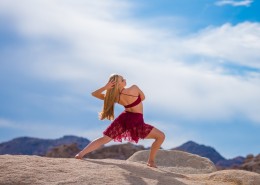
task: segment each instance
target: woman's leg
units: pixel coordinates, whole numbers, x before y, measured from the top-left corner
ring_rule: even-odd
[[[112,139],[109,137],[105,135],[104,136],[97,139],[88,144],[84,149],[75,156],[76,159],[82,159],[86,154],[91,152],[97,149],[101,146],[111,141]]]
[[[155,157],[158,150],[163,142],[165,138],[165,134],[161,131],[155,128],[154,127],[148,135],[147,135],[145,139],[155,139],[155,140],[152,145],[150,151],[149,158],[147,164],[147,165],[151,167],[155,167],[156,169],[155,161]]]

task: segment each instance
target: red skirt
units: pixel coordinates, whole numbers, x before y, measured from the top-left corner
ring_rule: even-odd
[[[139,138],[143,139],[149,134],[154,127],[148,124],[144,123],[143,114],[124,111],[111,123],[103,133],[105,135],[113,139],[116,141],[122,142],[122,139],[132,142],[138,143]]]

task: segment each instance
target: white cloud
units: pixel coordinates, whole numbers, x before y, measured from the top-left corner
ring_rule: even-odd
[[[217,6],[231,5],[232,6],[250,6],[253,2],[253,0],[242,0],[238,1],[234,0],[220,0],[215,3]]]
[[[89,138],[85,134],[79,127],[75,128],[74,127],[75,123],[70,125],[73,125],[72,127],[65,126],[62,124],[58,123],[42,122],[33,122],[17,121],[9,119],[4,118],[0,118],[0,128],[11,129],[14,134],[18,136],[25,135],[32,137],[45,138],[58,138],[63,136],[64,135],[70,135],[85,136],[88,140]]]
[[[259,106],[260,102],[260,80],[259,73],[250,72],[245,76],[233,76],[227,73],[228,69],[223,67],[220,62],[230,62],[236,65],[254,68],[259,70],[260,48],[260,24],[247,22],[235,25],[225,24],[219,27],[210,27],[192,35],[184,36],[175,35],[175,30],[162,30],[143,24],[141,20],[132,19],[128,11],[134,6],[124,1],[118,5],[118,1],[79,1],[71,3],[60,1],[27,1],[21,4],[16,1],[1,1],[0,10],[7,15],[11,15],[19,33],[32,42],[20,50],[20,58],[25,58],[23,64],[26,68],[26,74],[49,81],[55,80],[67,82],[71,88],[79,93],[83,93],[84,86],[94,88],[105,81],[110,72],[118,72],[126,76],[128,83],[136,83],[142,87],[149,98],[146,102],[154,106],[159,106],[161,110],[169,113],[173,112],[178,115],[193,119],[203,119],[208,120],[212,119],[223,120],[230,119],[238,114],[242,114],[251,120],[260,123]],[[64,49],[50,50],[50,45],[43,41],[52,39],[65,45]],[[25,60],[28,54],[33,55],[34,60]]]
[[[230,61],[238,65],[246,66],[260,69],[260,56],[259,52],[260,46],[260,23],[255,23],[245,22],[235,25],[225,24],[219,27],[212,28],[208,28],[200,32],[196,35],[190,38],[185,39],[182,43],[187,51],[190,52],[186,54],[195,55],[199,55],[205,57],[203,58],[209,57],[213,58],[215,62],[219,60],[223,60]]]

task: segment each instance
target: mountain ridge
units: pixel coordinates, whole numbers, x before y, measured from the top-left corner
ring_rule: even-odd
[[[236,157],[231,159],[227,159],[225,158],[212,147],[201,144],[199,144],[193,141],[187,141],[187,142],[177,147],[170,149],[173,150],[178,150],[188,152],[194,154],[200,155],[200,156],[208,158],[219,168],[229,168],[233,166],[238,166],[242,164],[244,162],[245,158],[246,157],[238,156]]]
[[[55,139],[43,139],[25,136],[12,139],[12,140],[6,142],[0,143],[0,154],[10,154],[35,155],[44,156],[48,150],[49,150],[54,147],[65,144],[77,143],[78,147],[81,148],[85,147],[90,141],[88,139],[81,137],[70,135],[66,135],[62,137]]]

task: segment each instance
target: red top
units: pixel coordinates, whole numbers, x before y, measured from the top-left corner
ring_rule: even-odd
[[[138,97],[139,98],[135,99],[137,100],[132,103],[128,105],[123,106],[126,108],[130,108],[133,107],[137,105],[141,102],[141,98],[139,94]]]
[[[137,97],[138,97],[133,103],[126,105],[124,105],[125,108],[129,108],[133,107],[137,105],[142,101],[141,98],[140,94],[137,96],[126,94],[122,93],[123,89],[124,90],[123,88],[119,95],[119,98],[118,103],[120,100],[120,95],[123,94],[128,96]]]

